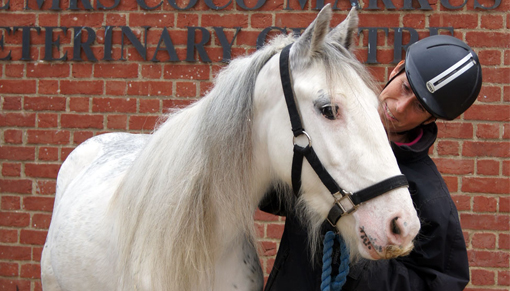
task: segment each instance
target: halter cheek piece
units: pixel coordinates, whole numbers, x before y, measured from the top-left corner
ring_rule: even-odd
[[[289,55],[292,44],[285,47],[280,54],[280,75],[294,136],[294,152],[291,177],[292,179],[292,187],[295,194],[298,195],[301,187],[301,178],[303,159],[305,157],[322,182],[328,189],[335,199],[335,203],[330,210],[327,219],[332,226],[334,227],[340,218],[355,211],[360,204],[394,189],[408,185],[408,181],[404,175],[398,175],[387,179],[354,193],[345,190],[340,187],[323,166],[311,145],[311,139],[302,126],[301,118],[295,102],[292,86],[289,63]],[[296,143],[296,139],[303,134],[308,141],[308,145],[302,147]]]

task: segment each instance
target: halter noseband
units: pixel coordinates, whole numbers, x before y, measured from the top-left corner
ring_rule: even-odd
[[[335,199],[335,203],[330,210],[327,218],[328,222],[334,227],[340,218],[355,211],[360,204],[399,187],[408,186],[408,181],[404,175],[398,175],[387,179],[354,193],[345,190],[341,188],[323,166],[312,147],[310,137],[303,128],[300,115],[296,105],[293,90],[290,73],[289,60],[289,54],[292,43],[283,49],[280,55],[280,75],[294,136],[294,152],[291,177],[292,181],[292,189],[297,196],[301,187],[301,175],[303,162],[303,158],[305,157],[323,183],[331,193]],[[296,143],[296,138],[304,134],[308,141],[308,145],[304,147],[300,146]]]

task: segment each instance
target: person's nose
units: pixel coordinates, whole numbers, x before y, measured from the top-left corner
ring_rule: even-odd
[[[411,106],[412,105],[414,96],[400,96],[400,97],[397,102],[395,110],[400,114],[406,112]]]

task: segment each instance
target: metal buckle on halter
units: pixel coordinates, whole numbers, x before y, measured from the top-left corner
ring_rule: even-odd
[[[346,190],[341,190],[341,194],[340,192],[338,192],[334,194],[333,195],[335,199],[335,203],[341,208],[344,213],[341,215],[343,216],[347,214],[350,214],[357,210],[357,209],[359,205],[354,204],[351,198],[353,194],[352,192],[344,191]],[[338,196],[341,195],[340,197]]]

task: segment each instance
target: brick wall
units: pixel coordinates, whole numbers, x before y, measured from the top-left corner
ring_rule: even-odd
[[[0,0],[0,7],[10,6],[0,12],[0,60],[0,88],[0,290],[41,290],[39,259],[51,218],[56,176],[61,163],[74,148],[89,137],[111,131],[150,132],[161,114],[169,108],[185,106],[200,98],[211,86],[211,79],[221,66],[225,56],[216,27],[221,27],[228,42],[233,40],[237,26],[241,28],[230,48],[233,57],[254,51],[260,32],[267,27],[305,27],[315,16],[316,1],[303,2],[303,10],[297,0],[269,0],[257,10],[241,9],[242,4],[254,8],[258,1],[197,1],[193,8],[178,11],[167,2],[153,10],[144,10],[139,3],[157,7],[158,1],[121,0],[113,10],[98,10],[96,2],[92,2],[93,9],[85,9],[88,2],[79,1],[76,9],[71,9],[68,0],[60,2],[61,11],[54,10],[50,1],[42,2],[31,0]],[[393,27],[413,28],[421,38],[429,35],[429,27],[453,27],[455,36],[467,42],[478,52],[483,68],[484,86],[474,106],[453,122],[439,123],[439,139],[431,151],[457,205],[469,253],[471,281],[466,290],[508,290],[510,285],[509,263],[510,259],[510,141],[510,3],[506,0],[441,0],[421,1],[430,4],[431,10],[420,10],[420,1],[412,1],[412,9],[403,10],[404,4],[411,1],[393,0],[396,9],[385,9],[382,1],[361,1],[360,27],[388,27],[388,33],[378,29],[377,63],[368,66],[379,83],[385,81],[393,66],[395,31]],[[267,276],[273,264],[284,222],[280,218],[257,211],[256,219],[261,238],[263,268]],[[94,32],[96,36],[87,53],[86,46],[74,56],[73,35],[75,26],[90,27],[80,38],[84,43]],[[129,27],[140,42],[147,36],[147,57],[143,57],[127,37],[123,47],[121,26]],[[190,55],[188,51],[190,30],[197,43],[208,31],[211,39],[203,46],[211,62],[206,62],[198,50]],[[178,61],[171,61],[171,53],[156,48],[165,29],[169,32]],[[357,54],[362,62],[368,59],[367,34],[365,29],[360,35]],[[348,0],[340,0],[334,18],[336,24],[344,18],[350,5]],[[105,60],[105,46],[111,40],[111,61]],[[498,8],[486,10],[474,7],[478,3],[490,7],[499,2]],[[69,27],[68,32],[55,28],[47,40],[48,27]],[[29,48],[23,48],[23,30],[30,42]],[[105,6],[115,6],[114,0],[98,2]],[[191,1],[176,1],[180,8],[186,7]],[[105,26],[114,26],[109,41]],[[409,42],[409,32],[404,30],[403,43]],[[216,11],[206,4],[226,7]],[[380,10],[367,9],[377,4]],[[146,34],[143,26],[152,26]],[[96,62],[91,61],[90,54],[97,58]],[[448,5],[460,7],[449,10]],[[161,62],[150,62],[154,57]]]

